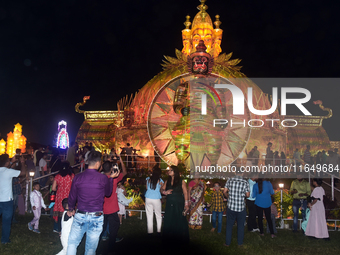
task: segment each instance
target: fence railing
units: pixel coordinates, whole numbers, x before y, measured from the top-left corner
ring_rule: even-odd
[[[127,212],[135,212],[139,213],[139,217],[138,217],[141,221],[143,218],[143,213],[147,213],[146,212],[145,210],[132,209],[126,208],[126,213],[124,216],[125,220],[127,216]],[[337,223],[339,222],[340,224],[340,219],[328,219],[325,221],[330,222],[334,222],[334,229],[328,229],[328,231],[335,231],[339,230],[340,232],[340,228],[337,227]],[[285,221],[291,221],[294,219],[283,218],[279,228],[282,229],[287,229],[285,225]],[[211,224],[212,214],[213,213],[203,213],[203,216],[205,216],[209,217],[209,221]],[[298,219],[299,224],[299,228],[301,231],[301,224],[303,219]],[[280,217],[276,217],[277,220],[281,220],[281,218]],[[226,217],[225,213],[221,216]],[[160,213],[164,214],[165,212],[163,211]],[[247,215],[246,217],[248,217]]]
[[[49,173],[36,178],[34,178],[31,175],[29,180],[26,180],[26,191],[25,196],[26,194],[25,203],[25,210],[26,212],[30,212],[32,210],[28,209],[30,208],[30,200],[29,198],[32,191],[32,186],[34,182],[43,180],[50,177],[50,176],[55,175],[59,173],[59,171],[53,172],[51,174],[50,170],[52,170],[48,168],[48,170],[47,170]],[[81,163],[80,163],[70,167],[75,168],[80,166],[80,170],[82,173],[83,169]],[[44,190],[48,188],[50,186],[46,185],[42,187],[41,186],[41,190]],[[47,181],[43,181],[45,182],[40,182],[40,184],[43,183],[47,184]]]

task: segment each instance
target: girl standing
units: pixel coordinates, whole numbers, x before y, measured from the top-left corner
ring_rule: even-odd
[[[273,223],[271,219],[271,209],[272,201],[271,197],[274,193],[274,191],[271,183],[268,181],[259,178],[256,184],[254,184],[253,189],[253,198],[255,198],[255,203],[257,211],[258,219],[258,223],[260,231],[260,235],[262,236],[264,235],[263,230],[263,213],[264,213],[268,224],[272,239],[273,238],[275,237],[273,227]]]
[[[161,213],[162,206],[161,201],[161,196],[160,189],[164,182],[161,178],[161,169],[158,167],[154,167],[153,172],[151,177],[146,178],[146,190],[147,188],[145,195],[145,205],[147,221],[147,230],[148,234],[152,234],[153,232],[153,215],[155,211],[155,213],[157,225],[157,234],[160,235],[161,233],[162,218]]]

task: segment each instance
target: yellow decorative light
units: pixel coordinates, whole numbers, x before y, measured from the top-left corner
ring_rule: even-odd
[[[26,144],[27,138],[23,135],[22,135],[19,140],[19,148],[20,148],[22,153],[25,153],[26,151]]]
[[[7,135],[7,144],[6,153],[11,157],[13,157],[14,153],[13,153],[14,137],[13,133],[11,132],[10,131]]]
[[[0,155],[3,154],[5,154],[6,150],[6,143],[2,138],[0,141]]]
[[[26,141],[27,141],[26,137],[22,135],[22,124],[21,126],[18,122],[14,127],[14,131],[7,134],[7,144],[6,153],[11,157],[13,157],[15,154],[16,149],[21,149],[21,151],[23,154],[26,150]],[[1,151],[1,143],[0,145],[0,153]]]

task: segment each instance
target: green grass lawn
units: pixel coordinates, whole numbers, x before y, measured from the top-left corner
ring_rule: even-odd
[[[175,255],[186,254],[243,254],[287,254],[291,255],[302,254],[340,254],[340,232],[330,232],[330,241],[319,240],[311,239],[302,235],[302,233],[293,233],[289,230],[278,230],[277,238],[271,239],[269,233],[262,237],[257,233],[253,233],[245,232],[244,247],[237,247],[236,236],[236,228],[234,228],[232,244],[228,248],[223,246],[225,239],[225,216],[222,230],[222,234],[210,233],[211,226],[207,217],[204,218],[203,230],[190,230],[190,245],[186,249],[178,247],[175,243],[162,244],[161,239],[155,236],[151,237],[147,236],[146,231],[146,220],[144,215],[143,221],[136,217],[130,217],[124,220],[119,231],[119,236],[124,237],[123,241],[117,244],[117,248],[118,254],[128,255],[133,254],[162,254],[160,255],[169,254]],[[12,225],[11,244],[7,245],[0,245],[0,255],[33,255],[56,254],[61,250],[61,246],[58,234],[52,232],[53,226],[53,220],[46,216],[42,216],[40,222],[40,228],[41,234],[37,234],[28,230],[27,223],[34,217],[28,214],[24,216],[17,217],[20,223]],[[100,254],[109,241],[99,243],[97,254]],[[78,250],[78,254],[84,254],[84,239]]]

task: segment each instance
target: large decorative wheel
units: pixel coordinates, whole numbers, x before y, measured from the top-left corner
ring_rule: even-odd
[[[233,100],[231,92],[226,89],[215,89],[214,84],[232,84],[229,80],[213,74],[200,77],[190,74],[184,74],[173,79],[166,83],[158,92],[153,100],[149,109],[148,122],[148,130],[151,142],[155,150],[162,159],[170,165],[176,165],[181,162],[185,164],[187,168],[192,170],[198,167],[202,168],[210,166],[227,166],[237,159],[247,143],[251,131],[247,124],[251,116],[246,105],[244,108],[246,112],[242,115],[233,115]],[[206,114],[202,114],[202,102],[206,97]]]

